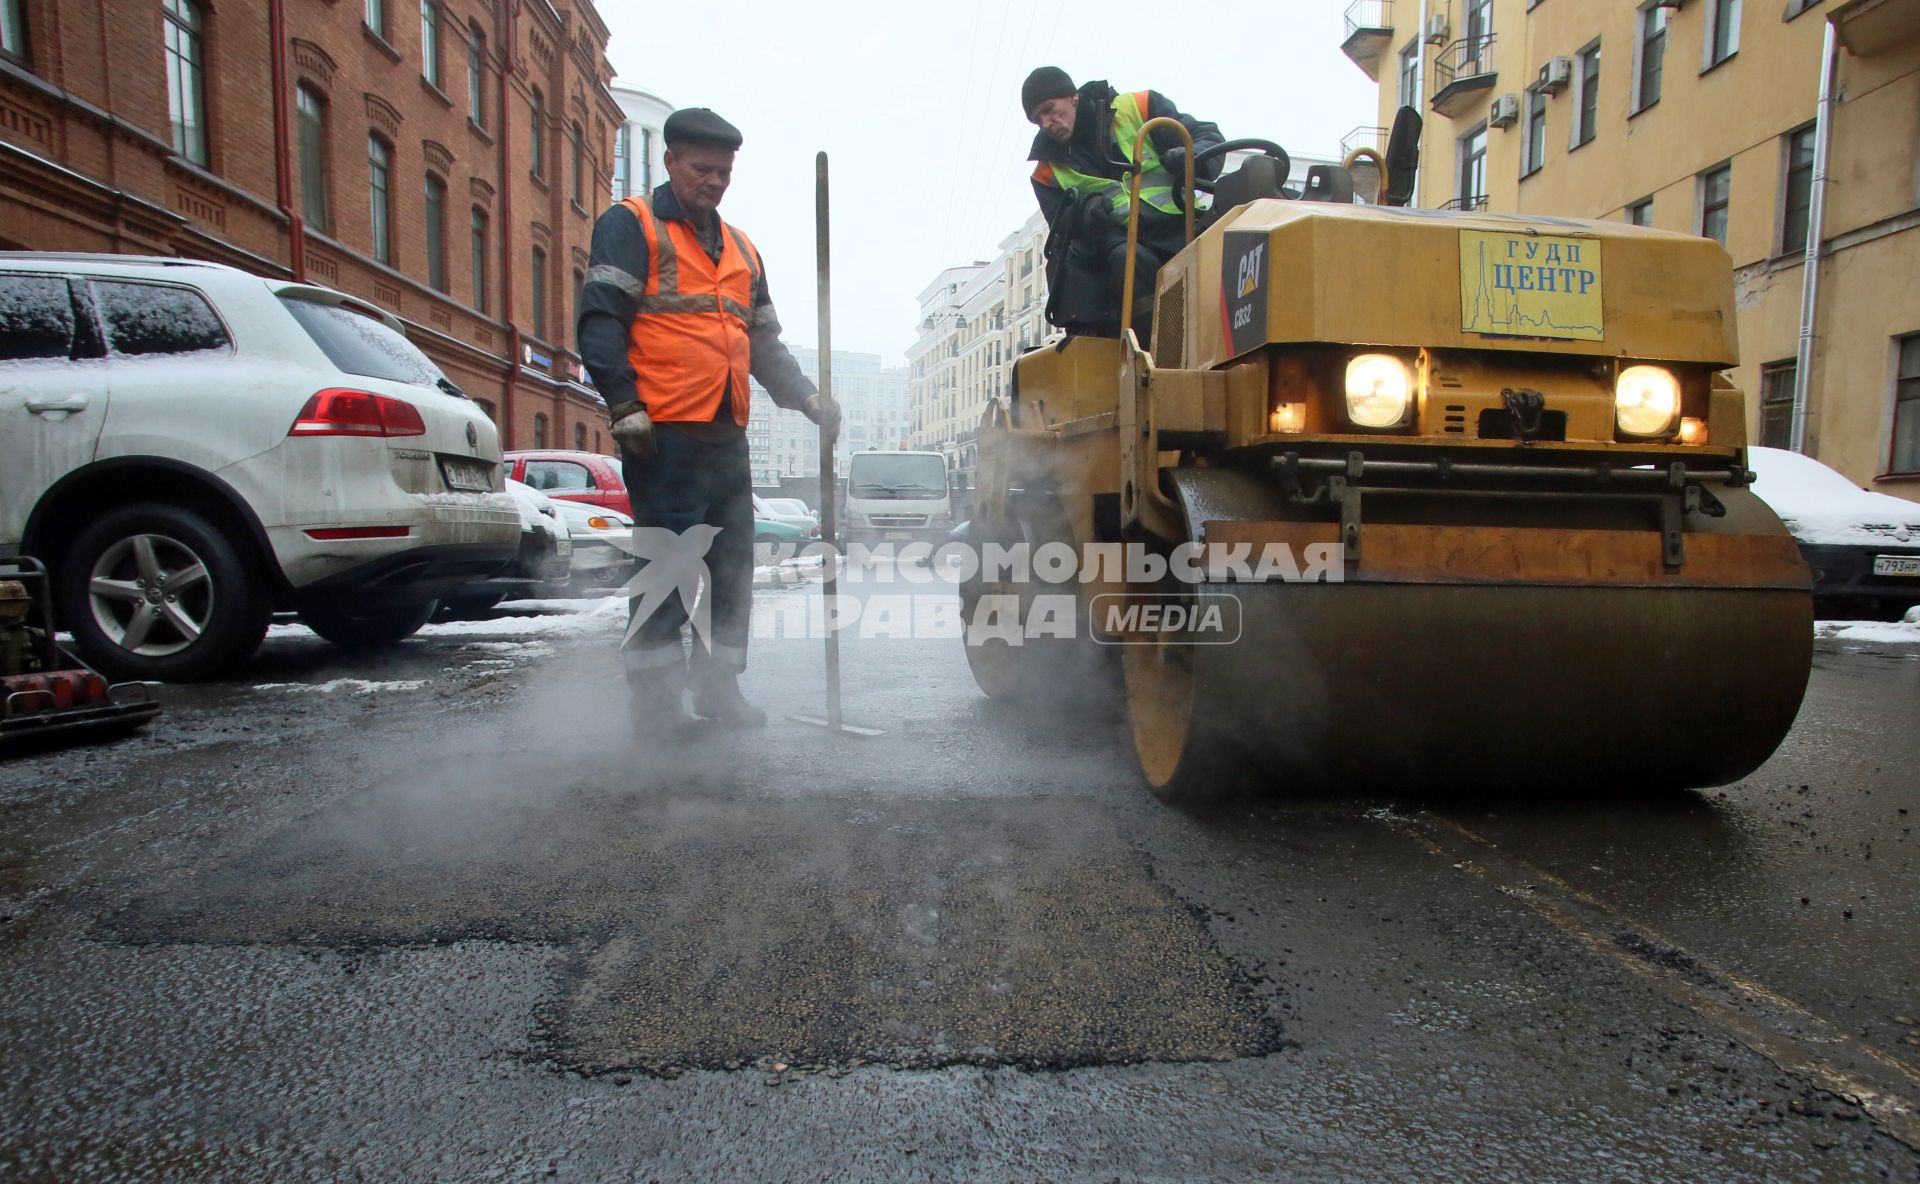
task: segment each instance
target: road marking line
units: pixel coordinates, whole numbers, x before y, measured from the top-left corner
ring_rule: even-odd
[[[1907,1093],[1920,1083],[1920,1070],[1846,1033],[1789,998],[1693,954],[1650,927],[1625,916],[1553,874],[1500,851],[1496,844],[1455,822],[1429,814],[1412,817],[1378,809],[1369,814],[1437,856],[1525,904],[1557,928],[1601,956],[1629,970],[1786,1072],[1858,1104],[1880,1130],[1911,1148],[1920,1151],[1920,1107]],[[1623,946],[1618,936],[1624,934],[1671,957],[1657,962]]]

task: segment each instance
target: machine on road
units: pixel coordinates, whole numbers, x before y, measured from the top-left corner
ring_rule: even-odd
[[[1065,543],[1083,557],[1077,577],[1060,583],[990,564],[961,585],[973,674],[990,696],[1032,699],[1123,693],[1140,769],[1163,798],[1197,798],[1255,778],[1261,789],[1661,789],[1721,784],[1748,774],[1772,753],[1796,717],[1812,659],[1810,576],[1790,534],[1749,488],[1745,398],[1721,373],[1737,361],[1730,259],[1715,241],[1612,222],[1403,208],[1418,122],[1403,111],[1377,204],[1354,204],[1347,172],[1317,165],[1303,189],[1288,190],[1285,154],[1272,145],[1213,184],[1214,202],[1157,278],[1151,351],[1134,337],[1071,337],[1018,359],[1010,400],[990,407],[979,431],[978,493],[969,531],[977,548]],[[1079,629],[997,627],[1007,605],[1073,596]],[[1126,562],[1086,563],[1098,543],[1127,555]]]
[[[0,561],[0,754],[18,747],[37,746],[128,731],[148,722],[161,711],[140,682],[109,685],[100,674],[63,654],[57,642],[46,568],[35,559],[23,556]]]

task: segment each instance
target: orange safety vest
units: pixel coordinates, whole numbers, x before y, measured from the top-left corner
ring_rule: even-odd
[[[717,265],[709,256],[691,225],[678,219],[665,220],[665,234],[646,197],[632,195],[623,200],[638,219],[649,250],[649,268],[630,330],[629,359],[650,418],[661,422],[712,421],[731,382],[733,417],[740,426],[747,426],[750,406],[748,329],[754,321],[754,292],[761,278],[761,260],[750,241],[739,229],[721,222],[722,255]]]

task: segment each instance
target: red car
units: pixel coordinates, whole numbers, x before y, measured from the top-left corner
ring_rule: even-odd
[[[504,461],[509,466],[507,475],[550,497],[611,508],[625,514],[631,514],[630,502],[619,464],[614,458],[593,452],[570,450],[529,450],[505,453]]]

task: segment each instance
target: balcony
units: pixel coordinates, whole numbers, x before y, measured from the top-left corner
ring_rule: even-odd
[[[1862,57],[1876,56],[1920,40],[1920,0],[1852,0],[1833,11],[1830,18],[1835,27],[1838,39],[1852,55]]]
[[[1380,62],[1387,54],[1393,31],[1391,0],[1354,0],[1346,10],[1345,21],[1346,36],[1341,49],[1372,81],[1379,81]]]
[[[1434,64],[1435,89],[1430,105],[1435,112],[1451,118],[1466,111],[1494,86],[1496,79],[1494,56],[1496,38],[1492,33],[1458,40],[1448,45],[1437,54]]]
[[[1441,205],[1439,209],[1447,211],[1464,212],[1476,212],[1488,210],[1489,200],[1488,196],[1484,194],[1454,198]]]
[[[1384,157],[1390,134],[1389,128],[1361,126],[1353,129],[1343,136],[1340,142],[1341,159],[1345,160],[1355,149],[1368,148],[1380,153]]]

